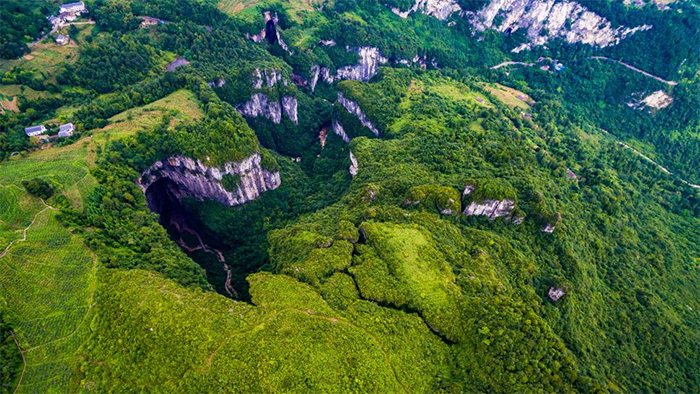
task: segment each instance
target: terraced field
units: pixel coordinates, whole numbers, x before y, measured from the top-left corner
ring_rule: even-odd
[[[76,363],[75,355],[89,333],[96,279],[97,258],[80,238],[61,225],[57,218],[58,210],[54,207],[56,196],[44,201],[28,194],[22,186],[22,181],[38,177],[51,183],[57,195],[64,194],[75,208],[82,209],[85,199],[96,185],[96,180],[89,174],[98,144],[104,144],[110,139],[121,138],[157,124],[165,114],[171,115],[173,124],[202,117],[202,113],[193,94],[188,91],[178,91],[145,107],[130,110],[111,119],[112,124],[103,130],[96,130],[93,137],[86,137],[71,145],[32,152],[25,156],[16,156],[0,164],[0,285],[0,305],[8,322],[14,329],[25,363],[17,384],[18,392],[39,393],[55,392],[57,387],[69,387],[69,380]]]

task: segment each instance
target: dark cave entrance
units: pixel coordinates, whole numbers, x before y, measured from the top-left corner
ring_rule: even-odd
[[[247,289],[237,289],[231,282],[231,274],[224,256],[229,252],[229,248],[208,228],[182,203],[183,194],[180,186],[169,178],[162,178],[149,186],[145,193],[148,206],[151,211],[159,215],[159,221],[179,247],[206,271],[208,281],[218,293],[237,299],[248,299]]]
[[[271,19],[266,22],[265,32],[265,36],[267,40],[270,44],[274,44],[277,40],[277,32],[275,22]]]

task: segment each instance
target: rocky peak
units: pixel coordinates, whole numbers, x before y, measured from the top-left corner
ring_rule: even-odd
[[[610,22],[603,17],[593,12],[576,2],[570,1],[540,0],[493,0],[478,12],[474,13],[466,13],[470,18],[471,24],[479,31],[494,29],[503,33],[511,33],[521,29],[526,29],[530,43],[515,50],[527,49],[531,45],[541,45],[553,38],[561,38],[570,43],[581,43],[603,47],[617,44],[627,36],[636,32],[650,29],[649,24],[632,28],[621,26],[613,29]]]
[[[281,72],[273,68],[267,68],[262,70],[262,71],[258,68],[256,68],[253,73],[252,78],[252,84],[255,89],[261,89],[264,83],[268,88],[274,87],[278,82],[282,82],[286,86],[288,85],[288,81],[284,78]]]
[[[281,180],[279,172],[271,172],[261,167],[261,155],[256,153],[238,162],[229,162],[220,167],[211,167],[198,160],[183,156],[177,155],[155,162],[150,168],[143,172],[138,184],[144,192],[159,179],[168,178],[178,186],[178,198],[193,198],[200,201],[209,200],[214,200],[228,206],[234,206],[243,204],[256,198],[265,191],[275,189],[280,186]],[[236,187],[224,186],[223,177],[231,177],[238,180]]]

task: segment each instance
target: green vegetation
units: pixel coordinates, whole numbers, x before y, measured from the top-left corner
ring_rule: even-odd
[[[63,54],[42,43],[28,59],[3,62],[2,98],[19,97],[17,110],[0,115],[0,378],[3,392],[282,392],[698,392],[700,383],[700,192],[617,143],[621,137],[693,182],[697,150],[697,59],[691,52],[699,32],[689,23],[698,11],[683,1],[680,14],[605,2],[589,6],[617,24],[633,26],[651,21],[674,42],[687,35],[676,51],[640,31],[617,46],[597,49],[556,41],[516,55],[509,51],[525,37],[488,32],[473,38],[467,20],[453,16],[448,23],[418,12],[403,20],[386,7],[411,8],[413,1],[301,1],[97,0],[89,4],[96,25],[79,33],[78,46]],[[150,189],[147,202],[140,176],[157,161],[181,154],[214,168],[246,158],[259,153],[263,169],[280,172],[281,185],[238,207],[188,197],[177,203],[177,183],[167,196]],[[368,81],[319,82],[311,90],[312,65],[326,66],[331,74],[359,59],[349,48],[374,45],[389,61]],[[298,125],[286,113],[279,124],[264,116],[245,119],[236,111],[255,94],[264,94],[271,104],[289,96],[297,99]],[[27,124],[75,122],[80,134],[40,150],[23,135]],[[517,202],[509,218],[462,215],[466,203],[505,199]],[[529,62],[543,55],[563,61],[567,69],[555,74],[533,67],[492,70],[487,67],[512,57]],[[631,109],[628,100],[661,89],[675,97],[672,106],[654,111]],[[680,82],[672,88],[612,63],[587,58],[590,54],[613,56]],[[261,32],[268,9],[278,14],[277,31],[289,47],[246,39]],[[376,136],[335,100],[339,92],[356,103],[380,133]],[[251,187],[239,175],[222,176],[225,190]],[[282,79],[255,85],[255,74],[275,71]],[[179,56],[191,64],[166,73],[164,64]],[[166,23],[140,29],[142,15],[162,18]],[[348,145],[332,130],[338,121],[352,140]],[[350,151],[357,162],[357,173],[349,175]],[[549,294],[561,288],[561,299]],[[318,44],[333,39],[336,46]]]

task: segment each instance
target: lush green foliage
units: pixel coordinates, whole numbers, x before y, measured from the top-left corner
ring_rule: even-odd
[[[77,59],[60,61],[56,80],[19,66],[5,75],[6,81],[42,92],[47,97],[22,103],[21,112],[0,116],[0,159],[28,148],[23,125],[62,117],[93,133],[75,144],[23,154],[0,163],[0,211],[0,286],[0,308],[27,355],[27,373],[19,388],[27,392],[71,391],[128,392],[697,392],[700,388],[700,192],[618,143],[623,137],[692,181],[698,157],[697,75],[695,9],[683,3],[677,16],[605,2],[590,6],[617,24],[638,25],[648,18],[678,46],[677,51],[640,31],[620,45],[602,49],[566,45],[561,41],[516,56],[522,61],[550,55],[567,63],[566,71],[553,74],[532,66],[504,73],[486,68],[507,58],[524,35],[487,32],[475,39],[465,19],[453,16],[450,25],[418,12],[404,21],[386,6],[408,9],[414,2],[337,0],[323,5],[305,1],[260,1],[230,17],[217,10],[216,0],[97,1],[90,5],[97,29],[82,35]],[[215,167],[260,153],[264,169],[281,172],[282,185],[239,207],[184,198],[179,218],[160,221],[149,209],[138,177],[156,161],[182,154]],[[323,65],[331,71],[357,62],[357,55],[345,47],[376,46],[390,61],[369,82],[347,81],[310,87],[311,65]],[[235,110],[258,92],[275,102],[288,95],[298,100],[299,125],[284,116],[278,125],[263,117],[244,120]],[[464,205],[491,199],[511,199],[517,203],[510,219],[463,216]],[[632,96],[663,89],[674,96],[674,104],[658,111],[637,111],[626,106]],[[264,27],[264,10],[274,10],[280,18],[277,30],[290,48],[245,39]],[[616,64],[586,58],[602,52],[680,82],[671,89]],[[334,100],[339,92],[356,102],[380,132],[379,138]],[[536,105],[513,101],[493,87],[498,81],[534,98]],[[56,193],[44,203],[21,189],[44,189],[35,178],[49,183]],[[254,86],[256,70],[282,74],[276,85]],[[169,23],[139,29],[138,15],[156,16]],[[175,57],[186,57],[192,64],[167,73],[163,66]],[[348,146],[329,127],[335,119],[353,139]],[[179,219],[196,223],[196,235],[177,230]],[[222,186],[235,191],[242,178],[226,175]],[[348,174],[350,150],[358,162],[357,175]],[[417,57],[426,64],[406,66],[397,61]],[[189,244],[201,246],[185,254],[175,243]],[[555,302],[548,294],[553,287],[566,294]],[[174,95],[189,97],[179,112]],[[480,8],[478,2],[460,1],[469,10]],[[317,45],[320,40],[336,40],[336,46]],[[238,296],[226,298],[230,284]]]
[[[9,59],[19,57],[30,51],[26,44],[39,36],[41,32],[50,31],[50,25],[45,16],[31,5],[24,1],[20,0],[4,0],[0,9],[0,58]]]
[[[34,178],[34,179],[22,181],[22,184],[29,193],[42,199],[46,200],[51,197],[54,193],[54,191],[50,184],[44,180],[40,178]]]
[[[4,394],[12,392],[12,385],[20,372],[22,363],[22,357],[16,345],[12,336],[11,329],[5,322],[0,314],[0,392]]]

